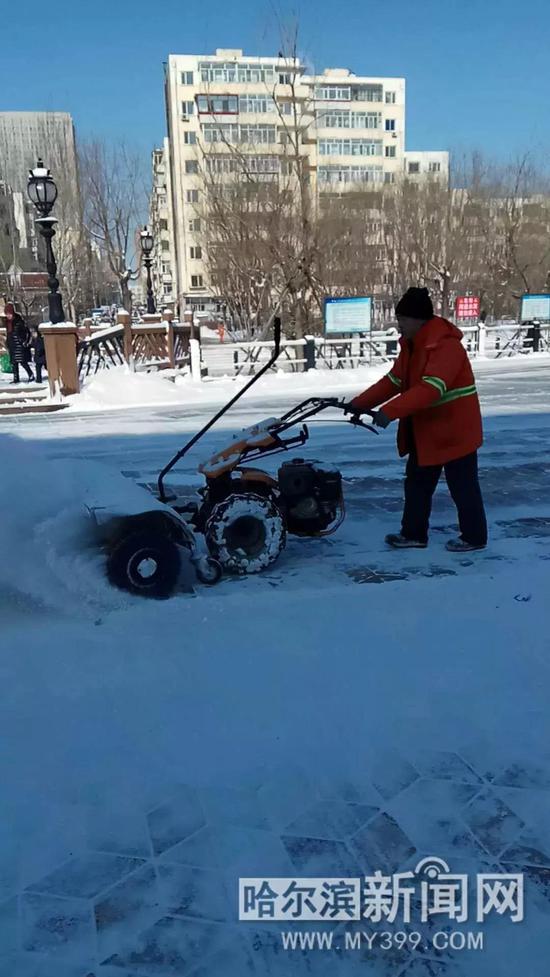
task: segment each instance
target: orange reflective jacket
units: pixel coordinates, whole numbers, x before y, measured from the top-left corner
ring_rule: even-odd
[[[456,326],[441,317],[434,317],[424,324],[411,342],[400,339],[401,350],[390,372],[384,377],[353,400],[352,404],[362,410],[369,410],[384,404],[384,413],[392,420],[400,420],[397,441],[400,455],[407,455],[411,448],[404,420],[410,416],[419,465],[441,465],[477,450],[482,445],[482,427],[480,407],[472,368],[465,349],[461,342],[462,334]]]

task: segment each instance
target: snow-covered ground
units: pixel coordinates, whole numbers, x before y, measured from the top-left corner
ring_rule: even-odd
[[[396,457],[392,427],[378,437],[320,418],[303,453],[338,465],[345,479],[347,520],[335,536],[316,541],[292,540],[277,563],[265,574],[149,604],[110,589],[81,502],[87,495],[150,483],[174,450],[236,386],[231,382],[174,386],[158,376],[146,406],[115,409],[113,391],[96,392],[85,412],[74,407],[60,415],[6,418],[0,426],[1,459],[0,661],[3,696],[1,719],[0,977],[218,977],[373,974],[377,977],[545,976],[550,948],[550,761],[548,597],[550,578],[550,360],[544,356],[475,365],[487,424],[481,476],[492,531],[489,549],[468,559],[446,553],[442,544],[453,532],[454,514],[443,485],[437,495],[429,550],[394,554],[383,546],[384,533],[400,526],[402,464]],[[238,877],[348,877],[407,869],[428,855],[443,858],[458,873],[525,871],[526,919],[516,924],[493,913],[484,923],[450,924],[447,917],[408,927],[423,933],[420,947],[346,951],[338,927],[333,950],[283,951],[280,931],[307,928],[305,924],[236,922]],[[365,374],[342,372],[339,376],[267,378],[175,471],[171,483],[190,495],[198,484],[196,463],[224,445],[229,433],[313,393],[350,395],[367,382]],[[484,951],[435,950],[431,933],[446,926],[485,933]],[[404,926],[363,922],[351,929],[394,933]]]

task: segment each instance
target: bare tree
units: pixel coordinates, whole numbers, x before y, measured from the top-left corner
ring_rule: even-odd
[[[214,289],[223,300],[242,331],[256,336],[272,309],[283,309],[289,332],[300,336],[309,330],[319,311],[321,296],[316,271],[318,249],[315,195],[312,191],[307,141],[314,116],[310,89],[302,80],[303,69],[297,54],[297,38],[294,33],[287,53],[280,52],[278,71],[284,78],[284,91],[266,81],[265,99],[271,110],[269,141],[257,144],[253,127],[243,123],[227,124],[227,116],[217,117],[213,100],[208,140],[199,146],[203,193],[198,212],[202,229],[202,244],[210,281]]]
[[[130,312],[132,303],[130,281],[137,275],[138,259],[135,253],[135,232],[145,208],[145,186],[142,174],[142,160],[139,154],[130,150],[122,143],[109,147],[101,140],[95,139],[80,147],[80,166],[84,205],[84,223],[92,237],[96,241],[119,288],[123,305]]]

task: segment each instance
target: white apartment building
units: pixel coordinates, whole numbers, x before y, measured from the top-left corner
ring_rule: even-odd
[[[159,307],[174,306],[177,299],[175,288],[175,257],[173,235],[173,222],[170,217],[171,209],[170,149],[168,138],[164,138],[162,149],[155,149],[152,154],[152,190],[150,204],[150,226],[155,242],[151,271],[154,294]]]
[[[306,79],[314,105],[315,165],[319,192],[333,192],[366,183],[372,184],[391,183],[402,170],[405,139],[405,80],[401,78],[383,78],[356,76],[346,69],[327,69],[320,75]]]
[[[151,212],[152,225],[160,228],[160,261],[164,250],[166,273],[172,280],[157,284],[157,295],[161,284],[168,286],[179,307],[205,308],[215,299],[209,287],[201,234],[201,210],[205,185],[204,166],[220,174],[232,172],[232,155],[245,154],[249,170],[266,180],[275,177],[283,165],[289,128],[300,129],[300,149],[310,173],[312,193],[342,193],[365,185],[380,186],[394,182],[406,172],[405,132],[406,112],[404,79],[358,76],[346,69],[332,68],[311,76],[300,62],[282,57],[247,57],[239,49],[218,49],[214,55],[170,55],[166,66],[165,81],[168,138],[153,158],[154,170],[164,169],[165,181],[159,185],[155,173]],[[411,154],[411,162],[429,156],[444,165],[445,153]]]
[[[449,178],[449,153],[445,151],[405,151],[404,156],[404,172],[408,179],[422,179],[427,177],[440,179],[447,182]]]

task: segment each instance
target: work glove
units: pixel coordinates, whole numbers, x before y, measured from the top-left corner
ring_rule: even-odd
[[[376,411],[372,412],[372,421],[375,426],[385,429],[391,422],[391,419],[381,409]]]

